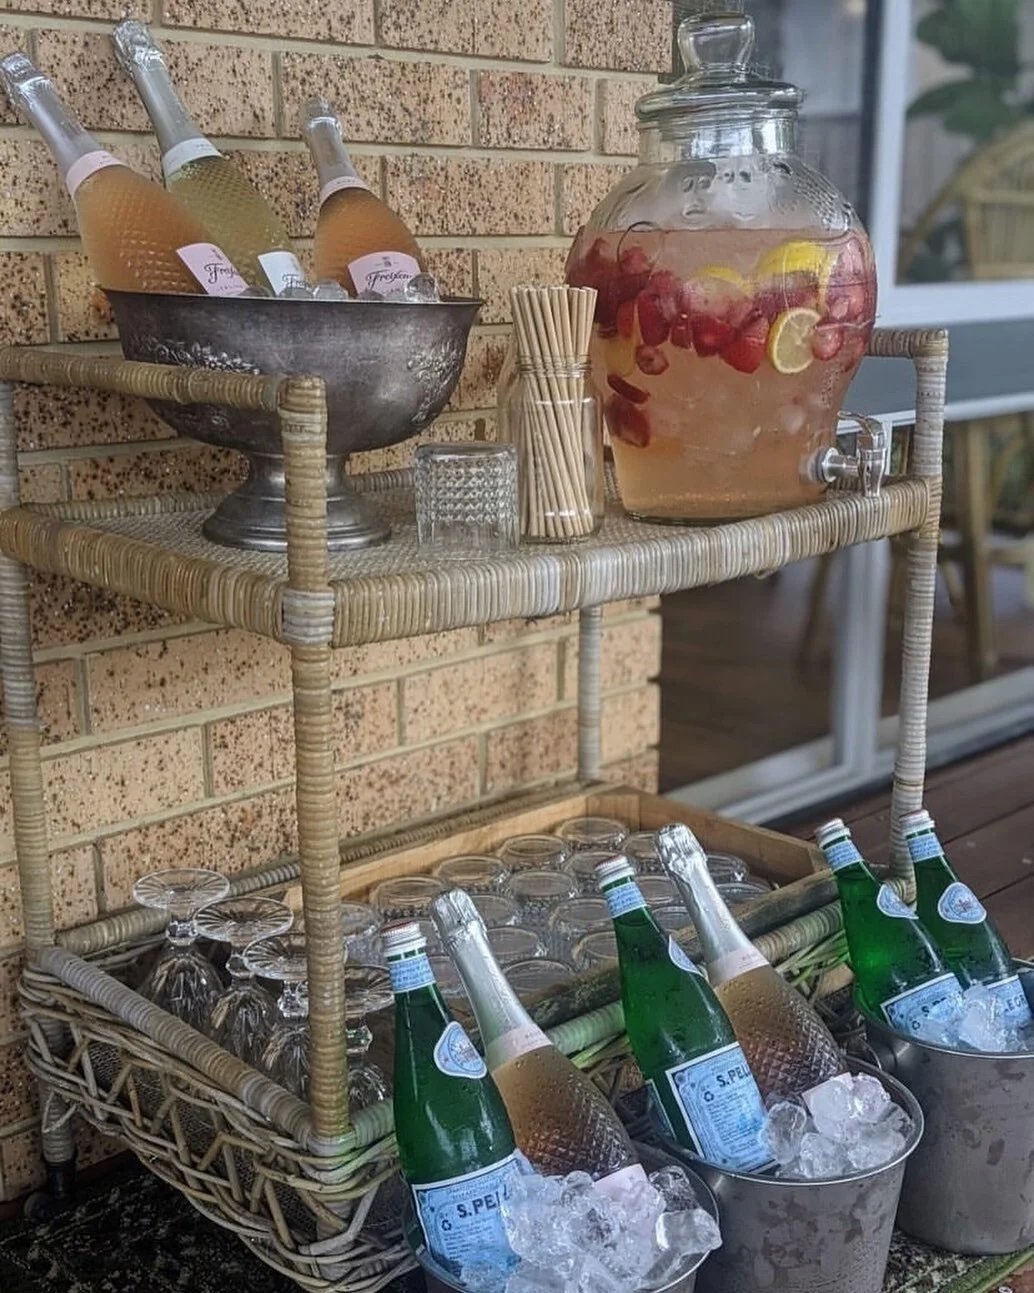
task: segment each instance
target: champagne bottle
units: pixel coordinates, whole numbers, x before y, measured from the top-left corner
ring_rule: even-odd
[[[81,239],[98,284],[104,289],[134,292],[235,295],[248,287],[227,255],[214,242],[205,224],[175,197],[119,161],[88,134],[62,102],[52,82],[23,54],[13,54],[0,61],[0,80],[13,107],[38,130],[52,152],[75,205]]]
[[[808,1091],[846,1068],[833,1036],[804,998],[780,976],[742,931],[720,895],[708,869],[706,853],[687,826],[676,824],[662,828],[657,835],[658,854],[692,915],[706,963],[709,979],[731,1022],[763,1096],[791,1097]]]
[[[371,291],[384,296],[404,288],[424,268],[418,245],[403,221],[369,189],[355,171],[344,143],[340,121],[330,103],[317,97],[306,102],[301,108],[301,130],[316,165],[320,187],[320,209],[315,239],[315,269],[317,280],[336,280],[354,294]]]
[[[900,1032],[918,1034],[929,1011],[944,1008],[961,999],[961,985],[942,957],[918,917],[889,886],[879,881],[864,861],[842,819],[834,819],[816,831],[816,839],[834,873],[840,897],[850,961],[856,980],[856,991],[863,1005]]]
[[[736,1171],[752,1172],[771,1161],[758,1139],[766,1117],[761,1095],[729,1019],[708,982],[672,936],[658,927],[635,879],[635,870],[623,856],[599,864],[595,877],[612,915],[618,948],[622,998],[628,1036],[654,1105],[673,1138],[708,1162]]]
[[[535,1167],[547,1175],[564,1175],[576,1171],[587,1172],[616,1194],[635,1179],[646,1179],[628,1135],[613,1108],[596,1085],[552,1045],[545,1033],[535,1024],[515,994],[489,948],[485,927],[470,897],[463,890],[451,890],[431,903],[434,922],[463,982],[476,1019],[489,1068],[506,1105],[518,1146]]]
[[[382,931],[382,942],[396,1003],[393,1109],[401,1170],[412,1191],[417,1218],[430,1253],[446,1270],[455,1274],[473,1260],[499,1266],[504,1272],[517,1265],[499,1211],[499,1201],[521,1169],[512,1129],[501,1097],[483,1061],[459,1023],[452,1018],[437,988],[418,922],[391,925]]]
[[[163,54],[144,23],[128,18],[115,27],[112,38],[119,63],[134,82],[152,122],[162,151],[162,165],[166,186],[198,215],[252,286],[267,287],[280,296],[288,287],[305,285],[306,279],[285,227],[266,200],[239,169],[205,137],[190,116],[172,82]]]
[[[915,872],[917,889],[917,914],[947,963],[964,986],[983,983],[998,1001],[1003,1022],[1015,1028],[1031,1023],[1032,1012],[1009,950],[983,905],[970,888],[960,881],[952,869],[937,835],[933,819],[924,809],[905,815],[902,825]]]

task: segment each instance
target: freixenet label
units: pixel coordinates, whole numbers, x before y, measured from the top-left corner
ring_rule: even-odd
[[[369,186],[357,175],[343,175],[330,180],[321,187],[319,198],[321,206],[334,193],[344,190],[357,189],[369,191]]]
[[[733,1043],[667,1071],[668,1081],[699,1154],[705,1160],[733,1170],[754,1171],[767,1165],[771,1159],[758,1140],[764,1122],[765,1110],[760,1093],[740,1045]]]
[[[349,271],[358,292],[374,292],[386,296],[393,292],[403,290],[412,279],[421,272],[418,262],[411,256],[398,252],[382,252],[359,257],[348,264]]]
[[[66,183],[70,196],[74,198],[78,190],[85,181],[98,171],[108,167],[124,165],[117,157],[105,150],[96,150],[85,155],[76,160],[69,168],[65,177]]]
[[[172,181],[180,171],[190,163],[203,158],[223,156],[219,150],[205,138],[195,138],[182,141],[169,149],[163,156],[161,162],[163,173],[167,181]]]
[[[956,881],[949,885],[938,900],[937,913],[946,922],[965,925],[980,925],[986,921],[987,915],[986,910],[971,889],[961,882]]]
[[[961,1005],[962,991],[959,982],[953,973],[948,972],[883,1002],[881,1008],[888,1023],[899,1032],[910,1035],[918,1035],[926,1018],[933,1010],[941,1007],[942,1003],[955,1002]]]
[[[289,287],[303,287],[306,283],[305,272],[297,257],[292,252],[280,250],[259,254],[258,260],[276,296],[282,295]]]
[[[485,1077],[488,1070],[484,1061],[459,1023],[453,1020],[446,1026],[435,1046],[433,1054],[436,1067],[446,1076],[478,1080]]]
[[[493,1071],[514,1059],[533,1050],[540,1049],[551,1044],[541,1028],[533,1023],[529,1023],[510,1029],[487,1044],[486,1051],[489,1064]]]
[[[196,243],[178,249],[177,254],[193,275],[206,294],[216,296],[233,296],[248,290],[248,285],[222,250],[211,243]]]
[[[461,1268],[473,1261],[498,1263],[505,1273],[517,1263],[508,1241],[500,1207],[510,1184],[521,1171],[516,1153],[484,1169],[432,1184],[411,1186],[417,1213],[428,1248],[438,1261],[449,1267]]]

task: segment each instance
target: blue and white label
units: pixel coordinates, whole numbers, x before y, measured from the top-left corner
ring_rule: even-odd
[[[924,832],[907,838],[906,844],[912,861],[916,863],[937,858],[944,856],[942,847],[936,835],[931,832]]]
[[[939,899],[937,906],[937,914],[947,922],[965,925],[978,925],[986,922],[987,914],[985,909],[971,889],[961,882],[956,881],[949,885]]]
[[[1016,974],[997,982],[984,985],[997,1003],[1001,1022],[1011,1027],[1023,1027],[1031,1022],[1032,1016],[1030,1005],[1020,979]]]
[[[728,1169],[750,1172],[768,1165],[770,1157],[760,1143],[759,1134],[765,1121],[765,1110],[759,1089],[739,1044],[733,1043],[667,1071],[668,1080],[698,1154],[706,1161]]]
[[[606,899],[611,917],[615,919],[628,912],[646,908],[647,904],[640,891],[638,885],[631,881],[622,881],[605,890],[603,895]]]
[[[916,913],[901,900],[892,888],[883,883],[879,889],[876,900],[876,906],[881,913],[889,917],[914,921],[918,919]]]
[[[451,1077],[471,1079],[480,1079],[487,1075],[487,1066],[459,1022],[453,1021],[446,1026],[434,1048],[433,1056],[437,1068],[444,1074]]]
[[[429,1250],[439,1262],[455,1272],[474,1261],[480,1264],[498,1264],[503,1278],[518,1262],[509,1244],[501,1211],[501,1203],[506,1197],[509,1185],[521,1172],[518,1156],[514,1154],[491,1166],[465,1175],[428,1185],[411,1185],[416,1211]]]
[[[668,952],[669,958],[674,965],[685,972],[700,975],[701,971],[699,968],[680,946],[674,937],[670,934],[668,944]]]
[[[834,872],[850,865],[864,862],[862,856],[854,843],[851,839],[844,839],[825,846],[824,851],[828,865]]]
[[[948,972],[924,983],[882,1003],[881,1009],[888,1023],[896,1030],[907,1035],[919,1035],[927,1018],[932,1011],[937,1010],[939,1014],[946,1003],[962,1006],[962,988],[954,973]]]
[[[426,953],[415,955],[399,959],[388,960],[388,969],[393,992],[397,994],[431,986],[436,982]]]

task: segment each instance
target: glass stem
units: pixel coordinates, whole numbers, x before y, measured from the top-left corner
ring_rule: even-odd
[[[309,1010],[308,985],[306,979],[295,982],[285,980],[279,1002],[279,1009],[283,1018],[293,1020],[299,1020],[307,1018]]]
[[[245,962],[241,951],[234,949],[228,959],[226,968],[232,980],[236,982],[246,982],[254,977]]]
[[[196,941],[198,933],[193,914],[186,916],[171,914],[167,929],[167,935],[169,942],[178,947],[187,947]]]

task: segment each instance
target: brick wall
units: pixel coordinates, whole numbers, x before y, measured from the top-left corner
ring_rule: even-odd
[[[282,213],[303,248],[310,245],[317,200],[315,179],[295,124],[299,100],[316,91],[337,99],[360,173],[409,221],[446,288],[487,301],[454,402],[430,433],[440,439],[491,437],[494,385],[508,330],[507,290],[514,282],[558,280],[571,235],[635,153],[633,102],[669,63],[671,9],[660,0],[285,0],[0,0],[0,48],[29,50],[107,147],[157,176],[158,156],[142,108],[109,54],[108,29],[126,10],[153,23],[189,106],[205,131],[238,160]],[[127,904],[135,876],[188,857],[230,873],[294,850],[288,657],[278,646],[240,633],[212,630],[64,580],[35,577],[33,595],[58,921],[64,927]],[[574,695],[578,627],[567,618],[453,633],[338,653],[335,662],[341,832],[367,831],[573,772],[576,746]],[[23,494],[30,500],[86,499],[228,485],[240,477],[237,456],[176,439],[142,404],[77,392],[20,391]],[[0,341],[115,349],[76,243],[74,217],[45,147],[3,106],[0,118]],[[35,1096],[24,1068],[14,995],[22,930],[6,783],[0,792],[0,1200],[16,1197],[38,1180]],[[649,788],[656,779],[658,620],[649,604],[611,607],[606,624],[604,757],[611,772]],[[357,469],[399,465],[413,452],[410,445],[366,456]],[[84,1159],[109,1153],[108,1143],[86,1137]]]

